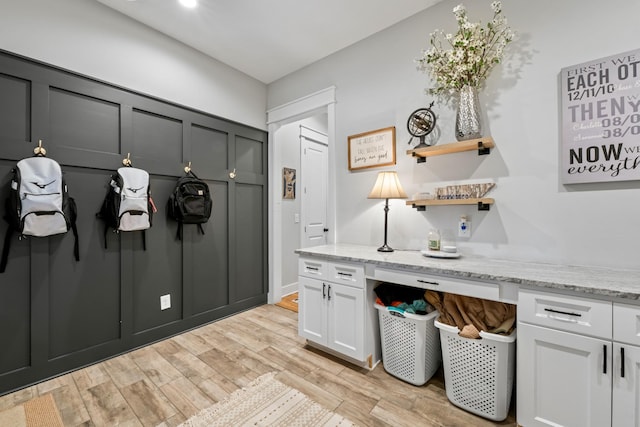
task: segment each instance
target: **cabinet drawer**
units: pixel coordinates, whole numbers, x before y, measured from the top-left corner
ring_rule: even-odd
[[[517,312],[519,321],[561,330],[608,339],[612,339],[612,303],[578,297],[553,294],[530,290],[520,289]]]
[[[419,288],[445,292],[492,300],[500,300],[500,286],[496,283],[483,282],[471,280],[466,280],[441,276],[420,274],[418,273],[409,273],[396,270],[381,268],[376,268],[374,276],[376,280],[406,285]]]
[[[613,308],[613,323],[614,327],[613,334],[613,340],[620,342],[640,346],[640,306],[628,305],[626,304],[614,303]]]
[[[326,262],[313,259],[305,258],[299,258],[299,275],[304,277],[315,278],[321,280],[326,279],[327,274],[326,267]]]
[[[326,263],[327,273],[326,279],[332,282],[354,287],[359,288],[364,288],[365,284],[364,265],[358,264],[334,263]]]

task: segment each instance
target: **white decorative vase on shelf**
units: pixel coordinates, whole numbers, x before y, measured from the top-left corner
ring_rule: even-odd
[[[481,125],[480,108],[477,90],[474,86],[464,85],[459,92],[458,107],[456,117],[455,134],[458,141],[473,139],[481,137]]]

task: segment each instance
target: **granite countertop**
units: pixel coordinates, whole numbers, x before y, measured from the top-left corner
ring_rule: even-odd
[[[378,252],[376,247],[348,244],[336,244],[299,249],[295,251],[299,255],[316,257],[334,261],[363,262],[383,267],[403,269],[423,273],[439,274],[479,280],[507,282],[521,285],[585,293],[594,296],[640,300],[640,270],[631,270],[596,267],[572,266],[503,260],[464,255],[455,259],[444,259],[425,257],[418,251],[399,250],[389,253]]]

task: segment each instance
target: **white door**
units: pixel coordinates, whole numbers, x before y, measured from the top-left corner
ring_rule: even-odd
[[[605,427],[611,425],[612,342],[570,333],[519,323],[517,349],[518,353],[519,375],[517,383],[517,394],[518,398],[517,419],[518,424],[528,427],[541,426],[556,426]]]
[[[302,223],[303,228],[301,245],[303,248],[327,244],[327,209],[328,167],[328,141],[326,135],[301,127],[301,189],[302,197],[301,201]]]

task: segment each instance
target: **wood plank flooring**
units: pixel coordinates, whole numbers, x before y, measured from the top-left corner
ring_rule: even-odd
[[[446,398],[441,372],[421,388],[403,382],[385,372],[381,364],[371,371],[356,367],[308,346],[297,334],[297,313],[274,305],[264,305],[66,375],[0,397],[0,411],[47,393],[52,393],[66,426],[176,426],[200,410],[210,406],[264,373],[276,371],[279,380],[303,392],[319,403],[363,426],[510,426],[515,426],[514,408],[505,422],[494,423],[466,412],[452,405]]]

